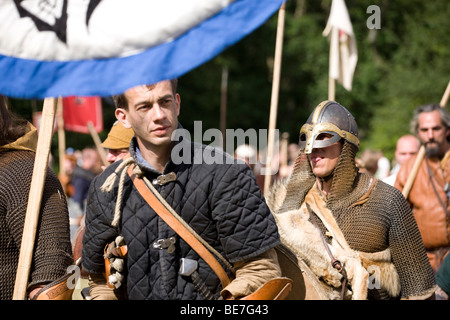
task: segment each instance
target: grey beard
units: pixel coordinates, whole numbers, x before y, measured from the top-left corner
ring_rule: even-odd
[[[441,156],[440,151],[440,146],[439,146],[432,148],[431,148],[426,145],[425,146],[425,151],[427,156],[430,157],[437,157]]]

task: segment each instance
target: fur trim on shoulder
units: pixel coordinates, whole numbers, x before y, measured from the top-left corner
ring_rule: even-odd
[[[307,265],[319,278],[324,280],[328,284],[336,288],[340,288],[342,276],[337,270],[332,267],[329,257],[326,252],[318,230],[309,222],[305,213],[300,210],[295,210],[273,215],[279,227],[279,232],[282,242],[307,264]]]
[[[266,202],[271,211],[275,213],[276,212],[280,209],[286,196],[287,188],[287,179],[283,179],[285,180],[279,180],[274,183],[270,188],[268,194],[266,198]]]
[[[372,253],[359,252],[359,256],[364,267],[370,274],[369,279],[369,289],[376,288],[382,288],[388,292],[390,296],[395,297],[399,297],[401,288],[400,285],[400,279],[397,271],[394,265],[391,261],[390,249],[389,248],[383,251]]]
[[[320,232],[309,220],[309,214],[303,205],[300,210],[295,210],[274,214],[275,219],[278,226],[281,240],[298,258],[302,260],[319,279],[334,289],[326,293],[330,299],[339,299],[339,291],[341,286],[342,276],[337,270],[333,268],[321,238]],[[344,264],[351,287],[351,291],[347,292],[346,298],[350,298],[354,300],[362,300],[367,299],[368,289],[384,289],[393,297],[398,297],[400,293],[400,283],[398,274],[391,260],[391,256],[389,248],[380,252],[370,253],[358,252],[353,250],[346,252],[332,239],[330,246],[333,256]]]

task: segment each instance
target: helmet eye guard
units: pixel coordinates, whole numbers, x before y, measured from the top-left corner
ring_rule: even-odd
[[[326,123],[308,124],[304,124],[300,131],[300,138],[299,145],[301,149],[303,149],[305,154],[310,154],[314,148],[324,148],[329,146],[341,140],[341,139],[345,139],[354,144],[358,146],[359,144],[359,140],[357,137],[350,133],[340,129],[334,124],[325,122]]]

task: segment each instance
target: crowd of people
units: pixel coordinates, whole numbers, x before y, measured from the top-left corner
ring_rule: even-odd
[[[263,194],[264,180],[260,151],[249,145],[239,146],[231,156],[220,149],[192,142],[185,137],[173,142],[172,133],[183,126],[178,121],[182,99],[177,91],[177,79],[132,88],[114,97],[116,121],[102,145],[108,152],[108,166],[103,166],[98,151],[90,146],[77,152],[68,148],[62,173],[57,177],[50,167],[47,173],[28,291],[30,299],[41,297],[50,284],[66,275],[67,268],[74,263],[72,245],[82,236],[81,268],[88,274],[89,299],[154,299],[159,300],[242,299],[258,292],[263,285],[275,279],[284,279],[284,266],[278,258],[278,248],[286,249],[298,258],[321,285],[319,294],[327,299],[448,299],[450,285],[449,252],[450,246],[450,116],[444,108],[433,104],[418,107],[412,118],[412,133],[399,137],[392,166],[380,151],[360,150],[357,121],[345,107],[334,101],[325,101],[316,106],[305,123],[299,124],[300,134],[298,143],[285,144],[278,156],[278,169],[272,180],[269,194]],[[0,299],[11,299],[19,254],[36,143],[36,129],[9,111],[4,100],[0,98],[0,187],[5,191],[0,194],[0,266],[9,272],[0,274]],[[401,194],[410,174],[417,174],[409,194]],[[417,172],[411,173],[417,161],[420,147],[425,148],[425,155]],[[164,213],[168,212],[183,222],[174,227]],[[193,245],[186,234],[179,230],[184,228],[201,241]],[[196,149],[209,156],[201,162],[195,161]],[[140,182],[156,197],[152,200],[140,187]],[[180,159],[190,159],[181,163],[171,159],[175,149]],[[204,252],[205,248],[215,256],[211,260]],[[224,159],[219,163],[209,160]]]

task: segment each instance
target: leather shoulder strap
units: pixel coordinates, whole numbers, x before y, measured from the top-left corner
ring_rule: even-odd
[[[133,173],[133,165],[128,168],[128,173],[136,188],[145,200],[162,219],[182,238],[187,242],[212,269],[216,274],[220,280],[224,289],[230,282],[228,275],[220,264],[206,247],[182,224],[178,221],[156,197],[149,188],[148,188],[143,180],[136,177]]]

